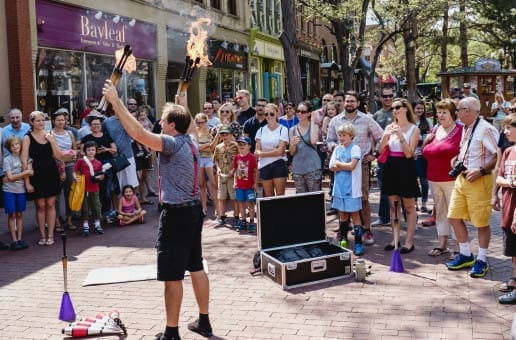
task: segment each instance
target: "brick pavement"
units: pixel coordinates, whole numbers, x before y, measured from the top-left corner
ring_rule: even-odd
[[[255,236],[239,234],[226,228],[215,228],[213,219],[207,218],[203,236],[205,256],[208,262],[211,282],[210,316],[218,339],[510,339],[510,329],[515,307],[498,305],[496,285],[510,274],[511,261],[502,255],[501,234],[499,227],[499,213],[493,216],[493,234],[489,256],[491,269],[484,279],[471,279],[465,270],[451,273],[444,267],[445,257],[432,258],[426,254],[435,244],[436,234],[435,227],[419,227],[416,234],[416,251],[402,256],[406,273],[393,273],[388,270],[392,253],[383,251],[383,246],[390,241],[390,227],[374,227],[376,245],[366,247],[365,259],[373,268],[365,283],[356,282],[351,278],[285,291],[266,277],[249,275],[251,259],[257,245]],[[69,234],[69,292],[78,316],[91,315],[117,308],[129,331],[129,339],[151,339],[164,328],[164,312],[161,283],[150,281],[82,287],[82,283],[89,271],[95,268],[155,263],[154,244],[157,226],[157,211],[152,206],[146,224],[119,228],[107,227],[105,235],[82,238],[77,231]],[[48,247],[37,247],[38,232],[33,229],[34,221],[33,204],[29,204],[25,222],[25,236],[32,246],[27,250],[16,252],[0,251],[0,319],[0,339],[61,339],[60,329],[66,324],[57,319],[62,293],[61,243]],[[184,340],[201,338],[186,329],[186,324],[198,314],[189,279],[187,277],[179,330]],[[373,211],[377,211],[378,193],[372,190]],[[9,238],[3,223],[0,239],[6,242]],[[337,225],[333,215],[327,219],[329,229]]]

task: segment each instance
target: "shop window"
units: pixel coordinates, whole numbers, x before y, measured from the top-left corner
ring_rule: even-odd
[[[235,95],[237,91],[241,89],[247,89],[246,82],[247,84],[246,73],[242,71],[235,71],[234,74],[234,89]]]
[[[233,90],[233,71],[227,70],[221,70],[221,78],[222,94],[222,98],[225,102],[226,99],[233,98],[234,94]]]
[[[237,11],[236,0],[228,0],[227,3],[227,7],[228,13],[232,15],[237,16]]]
[[[210,0],[210,7],[216,9],[220,10],[221,8],[221,0]]]
[[[39,48],[36,63],[36,79],[37,109],[49,115],[53,112],[60,108],[67,108],[72,114],[72,124],[76,120],[83,109],[83,104],[84,90],[82,80],[83,71],[82,53]]]
[[[216,98],[220,98],[219,86],[219,82],[218,69],[210,68],[207,69],[206,84],[206,98],[209,102]]]

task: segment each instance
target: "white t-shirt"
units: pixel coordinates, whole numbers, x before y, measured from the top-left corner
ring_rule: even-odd
[[[272,132],[267,125],[260,128],[257,132],[255,139],[256,141],[260,141],[262,151],[270,151],[278,147],[281,141],[289,142],[288,129],[280,124]],[[287,160],[287,156],[277,156],[273,157],[268,157],[260,158],[258,164],[258,168],[260,169],[267,165],[272,163],[277,160],[282,159]]]

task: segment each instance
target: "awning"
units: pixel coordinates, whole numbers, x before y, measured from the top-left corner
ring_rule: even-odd
[[[323,69],[340,70],[341,70],[341,66],[336,63],[337,62],[331,61],[333,62],[322,63],[320,64],[320,68]]]

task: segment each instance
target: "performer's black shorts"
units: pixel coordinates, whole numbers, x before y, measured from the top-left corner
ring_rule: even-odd
[[[172,281],[183,280],[185,271],[195,272],[203,269],[201,241],[201,234],[203,222],[203,214],[201,204],[197,202],[193,206],[171,207],[164,203],[159,222],[158,238],[156,246],[157,250],[157,279],[160,281]]]
[[[502,228],[502,229],[504,233],[503,242],[504,246],[504,250],[503,252],[505,256],[511,257],[515,257],[516,255],[516,234],[513,233],[510,227],[506,227],[508,228]]]

